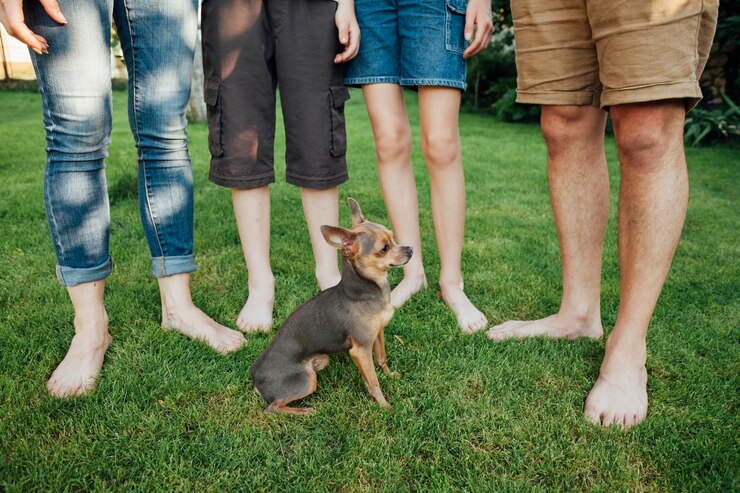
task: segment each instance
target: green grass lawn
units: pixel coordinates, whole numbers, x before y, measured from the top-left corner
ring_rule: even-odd
[[[414,160],[420,195],[423,244],[430,287],[397,312],[386,331],[389,364],[404,376],[399,380],[379,376],[393,411],[382,411],[366,394],[359,373],[347,356],[336,356],[319,377],[318,390],[304,401],[319,413],[307,418],[265,415],[263,400],[251,390],[249,367],[272,337],[258,334],[239,352],[222,358],[205,345],[159,328],[158,295],[137,210],[135,152],[125,116],[125,93],[115,93],[115,120],[108,167],[115,269],[106,286],[112,343],[96,391],[82,399],[51,399],[44,383],[64,355],[73,333],[71,305],[54,275],[54,258],[43,207],[44,140],[38,94],[0,92],[0,259],[0,491],[126,489],[146,490],[393,491],[595,490],[599,491],[740,490],[740,344],[739,206],[740,151],[717,148],[687,150],[692,185],[687,223],[648,336],[649,414],[646,421],[628,432],[594,427],[582,418],[583,401],[598,373],[605,341],[489,341],[483,333],[463,336],[437,294],[438,260],[431,216],[427,173],[416,144]],[[467,227],[463,261],[467,292],[492,322],[551,314],[558,306],[561,287],[558,244],[547,193],[546,152],[537,126],[505,124],[483,115],[462,115],[461,128],[468,193]],[[192,277],[195,302],[221,323],[231,326],[247,295],[247,276],[227,190],[208,183],[207,127],[195,123],[189,129],[196,184],[196,249],[200,268]],[[298,189],[284,183],[283,133],[277,135],[278,183],[272,186],[272,259],[277,282],[276,327],[301,303],[317,292]],[[350,181],[340,189],[343,225],[350,223],[345,197],[357,198],[369,220],[389,224],[377,180],[371,132],[359,91],[347,105]],[[616,192],[620,182],[613,141],[608,139],[613,208],[606,240],[602,310],[607,333],[614,323],[618,302],[618,270],[616,252]],[[412,121],[419,122],[415,98],[408,98]]]

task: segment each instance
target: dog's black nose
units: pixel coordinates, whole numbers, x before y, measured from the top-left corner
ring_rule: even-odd
[[[413,253],[413,248],[409,246],[405,246],[404,249],[404,253],[409,257],[411,257]]]

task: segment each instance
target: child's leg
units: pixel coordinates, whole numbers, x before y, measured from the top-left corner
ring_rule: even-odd
[[[236,321],[236,325],[244,331],[270,330],[272,323],[272,316],[274,300],[274,278],[270,265],[270,196],[268,186],[251,189],[232,189],[232,196],[234,211],[242,247],[248,270],[248,298]]]
[[[392,304],[396,307],[400,307],[415,293],[426,287],[426,280],[422,261],[417,193],[411,160],[411,144],[412,138],[401,87],[396,84],[371,84],[363,86],[363,92],[374,135],[381,188],[394,231],[396,241],[400,244],[411,246],[414,252],[412,258],[404,267],[404,278],[391,293]]]
[[[336,250],[327,245],[320,231],[320,225],[338,225],[338,197],[337,186],[347,181],[346,144],[344,105],[350,96],[343,82],[343,66],[332,61],[342,49],[334,19],[337,7],[334,2],[306,0],[271,0],[267,3],[271,26],[276,35],[276,69],[286,136],[286,181],[300,188],[308,227],[316,263],[316,275],[320,290],[324,290],[336,284],[340,280]]]
[[[319,230],[322,225],[337,225],[339,221],[338,200],[338,190],[336,186],[326,189],[319,189],[301,188],[301,193],[304,210],[316,265],[315,273],[319,288],[322,291],[338,284],[341,278],[337,260],[337,250],[328,244]]]
[[[235,217],[248,270],[248,298],[236,321],[237,327],[243,331],[270,330],[274,298],[274,279],[270,266],[270,198],[268,185],[274,181],[275,88],[277,84],[275,76],[275,51],[274,34],[269,24],[268,3],[260,1],[239,1],[235,2],[203,2],[202,9],[203,50],[206,101],[209,115],[209,149],[211,153],[210,180],[217,184],[231,188]]]
[[[485,316],[472,304],[463,291],[463,281],[461,271],[461,257],[464,233],[465,211],[465,185],[461,158],[460,141],[458,123],[461,93],[458,89],[441,87],[419,87],[419,100],[422,149],[430,176],[432,212],[440,258],[440,286],[443,299],[455,314],[462,332],[473,332],[484,328],[487,323]]]

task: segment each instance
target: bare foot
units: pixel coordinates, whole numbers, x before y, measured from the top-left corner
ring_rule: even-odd
[[[440,285],[442,298],[455,315],[459,326],[463,333],[473,333],[482,329],[488,324],[486,317],[471,303],[463,289],[463,283],[456,284]]]
[[[53,396],[58,397],[78,396],[94,388],[98,376],[102,366],[105,354],[112,340],[108,332],[108,318],[104,311],[101,316],[83,321],[76,317],[74,321],[76,332],[65,357],[52,374],[47,383],[47,388]]]
[[[644,420],[646,416],[648,407],[648,398],[646,386],[648,377],[645,365],[645,350],[644,343],[629,350],[610,350],[610,345],[607,341],[607,348],[598,379],[586,399],[584,411],[585,417],[595,424],[605,426],[614,424],[626,429]]]
[[[595,339],[602,338],[603,332],[600,317],[584,317],[568,316],[558,313],[542,319],[529,321],[512,320],[490,328],[487,334],[489,338],[497,341],[514,338],[518,339],[542,336],[553,338],[564,338],[573,339],[584,337]]]
[[[257,287],[250,283],[248,299],[239,314],[236,320],[236,324],[239,329],[245,332],[258,332],[256,331],[268,332],[271,330],[273,319],[274,292],[274,278],[269,280],[262,285]]]
[[[403,280],[391,291],[391,303],[394,308],[399,308],[405,304],[412,296],[423,289],[427,288],[427,281],[423,272],[418,276],[404,276]]]
[[[245,341],[243,334],[219,324],[209,317],[193,304],[189,303],[178,307],[169,307],[162,305],[162,328],[170,330],[175,330],[191,338],[203,341],[223,355],[238,350]]]

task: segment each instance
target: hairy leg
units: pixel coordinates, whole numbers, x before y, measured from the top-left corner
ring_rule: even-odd
[[[671,264],[684,222],[688,199],[688,177],[683,145],[684,103],[681,99],[615,106],[611,109],[622,173],[620,193],[618,234],[620,271],[620,305],[615,326],[608,339],[604,358],[598,379],[586,400],[585,414],[593,422],[604,425],[616,424],[627,428],[643,420],[647,412],[646,334],[648,326]]]
[[[261,331],[267,331],[271,330],[274,299],[275,283],[270,264],[270,195],[268,186],[245,190],[237,189],[232,189],[232,198],[235,216],[248,272],[248,298],[237,318],[236,324],[239,329],[246,332]]]
[[[195,306],[192,300],[190,288],[190,273],[185,273],[158,278],[162,308],[162,327],[166,329],[175,330],[191,338],[203,341],[220,353],[224,355],[240,348],[245,341],[244,336],[239,332],[228,328],[216,322]]]
[[[47,388],[54,397],[78,396],[93,388],[102,366],[105,354],[111,342],[111,338],[108,332],[108,317],[103,302],[105,280],[100,280],[67,288],[75,312],[74,319],[75,334],[65,357],[52,374],[47,383]]]
[[[394,231],[396,241],[400,244],[413,247],[413,256],[404,267],[404,278],[391,293],[391,303],[397,308],[401,306],[420,290],[425,288],[427,284],[422,261],[417,192],[411,160],[411,142],[412,138],[401,87],[396,84],[372,84],[363,86],[363,92],[374,135],[380,183],[385,203]]]
[[[301,194],[308,230],[316,264],[315,273],[319,288],[322,291],[338,284],[341,278],[338,266],[336,249],[327,244],[320,230],[321,225],[337,226],[339,221],[338,200],[338,190],[336,186],[331,188],[319,190],[305,188],[301,188]]]
[[[609,181],[604,150],[604,130],[606,114],[599,109],[589,106],[542,106],[542,131],[548,147],[548,169],[550,194],[560,246],[563,272],[563,294],[559,311],[545,318],[531,321],[512,320],[491,328],[487,335],[494,340],[542,336],[571,339],[581,337],[600,338],[603,333],[600,315],[600,289],[603,243],[609,210]]]
[[[461,259],[464,236],[465,210],[465,184],[462,163],[458,122],[460,105],[460,91],[452,88],[436,87],[419,87],[419,105],[421,125],[421,138],[422,150],[430,176],[432,212],[440,258],[440,288],[443,299],[455,315],[459,326],[463,332],[470,333],[484,328],[487,323],[485,316],[471,303],[464,291],[461,269]]]

